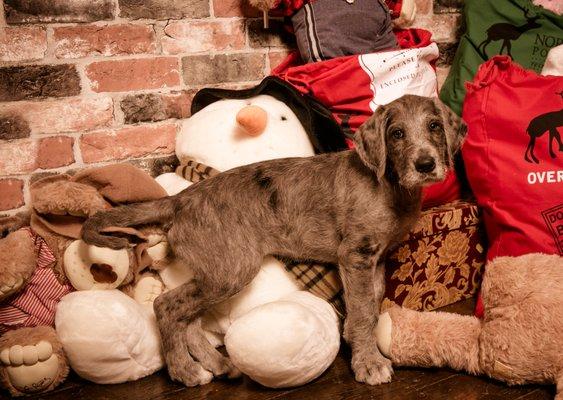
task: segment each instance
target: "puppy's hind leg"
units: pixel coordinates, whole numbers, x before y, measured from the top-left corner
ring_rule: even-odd
[[[187,343],[190,354],[201,363],[203,367],[217,377],[225,377],[232,379],[240,377],[241,373],[232,363],[229,358],[222,355],[207,339],[201,325],[201,318],[198,317],[188,324],[187,331]]]
[[[204,311],[225,300],[237,293],[252,280],[259,268],[261,262],[257,261],[254,266],[245,268],[233,268],[233,270],[239,269],[240,273],[233,271],[229,272],[204,274],[199,271],[194,279],[175,289],[163,294],[156,299],[154,305],[159,327],[163,341],[163,349],[170,376],[175,380],[181,381],[188,386],[192,386],[208,383],[211,378],[209,373],[202,374],[200,370],[209,371],[216,376],[225,376],[232,378],[240,376],[240,372],[233,366],[230,360],[219,353],[208,341],[201,326],[200,318]],[[218,271],[219,269],[208,268],[212,271]]]
[[[195,361],[188,351],[188,327],[190,320],[185,317],[192,317],[190,311],[193,300],[197,295],[199,290],[196,283],[192,280],[168,292],[162,294],[156,298],[153,305],[161,336],[164,356],[169,375],[174,381],[178,381],[189,387],[206,384],[212,380],[213,374],[204,369],[201,364]]]

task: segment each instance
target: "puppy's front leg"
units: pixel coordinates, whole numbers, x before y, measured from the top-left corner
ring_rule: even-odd
[[[344,325],[344,337],[351,347],[352,351],[352,367],[357,381],[375,385],[390,381],[393,373],[391,362],[381,354],[377,346],[375,336],[375,329],[377,325],[380,304],[384,291],[384,277],[385,267],[383,261],[378,262],[381,256],[381,252],[371,252],[365,250],[369,247],[355,247],[340,254],[340,273],[344,288],[344,297],[346,305],[347,315]]]

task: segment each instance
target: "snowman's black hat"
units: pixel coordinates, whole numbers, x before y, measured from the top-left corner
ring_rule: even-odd
[[[291,108],[298,118],[306,131],[316,151],[320,153],[343,150],[348,148],[345,141],[345,137],[339,125],[325,106],[312,97],[301,93],[289,83],[277,77],[268,76],[260,84],[252,88],[236,90],[213,88],[204,88],[197,92],[192,102],[190,113],[194,114],[210,104],[223,99],[244,99],[263,94],[271,96],[281,101]]]

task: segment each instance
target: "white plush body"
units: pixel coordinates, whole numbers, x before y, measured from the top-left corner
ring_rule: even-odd
[[[340,345],[339,320],[333,308],[325,301],[300,289],[293,277],[286,270],[282,263],[272,257],[267,257],[258,275],[243,291],[209,311],[204,317],[204,326],[211,342],[217,346],[224,343],[234,364],[243,372],[263,385],[271,387],[287,387],[305,384],[322,374],[335,358]],[[157,332],[149,301],[142,301],[142,306],[116,291],[96,292],[96,301],[91,301],[92,292],[77,292],[64,298],[57,314],[57,330],[72,366],[81,376],[99,383],[114,383],[137,379],[152,372],[163,365],[160,350],[153,345]],[[185,121],[176,142],[176,154],[181,161],[191,158],[221,171],[264,160],[288,157],[304,157],[313,155],[314,151],[306,133],[298,119],[288,106],[270,96],[262,95],[242,100],[222,100],[211,104]],[[165,291],[179,286],[191,277],[191,271],[184,265],[177,263],[159,272]],[[240,111],[248,105],[261,107],[260,118],[266,122],[259,134],[250,135],[245,127],[237,122]],[[156,177],[169,195],[176,194],[191,184],[173,172]],[[161,287],[156,280],[147,277],[135,292],[135,299],[153,299]],[[109,337],[118,342],[111,347],[106,344]],[[137,338],[138,345],[132,347],[130,338]],[[123,326],[130,330],[130,337],[124,335]],[[136,311],[125,312],[127,307],[138,307]],[[141,349],[143,356],[141,363],[137,351]],[[89,319],[85,315],[96,316]]]
[[[73,292],[64,297],[58,305],[56,317],[56,329],[72,368],[78,375],[93,382],[106,384],[123,382],[138,379],[151,374],[160,369],[164,363],[161,352],[161,343],[154,315],[130,297],[120,291],[115,290],[90,290]]]

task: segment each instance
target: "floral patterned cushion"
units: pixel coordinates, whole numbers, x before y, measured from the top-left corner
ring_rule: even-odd
[[[382,305],[384,311],[394,303],[416,310],[432,310],[472,296],[478,288],[481,280],[482,268],[485,262],[485,253],[484,234],[480,224],[479,211],[475,204],[462,201],[458,201],[424,211],[415,228],[409,233],[407,238],[389,256],[387,262],[387,277],[385,298]]]

